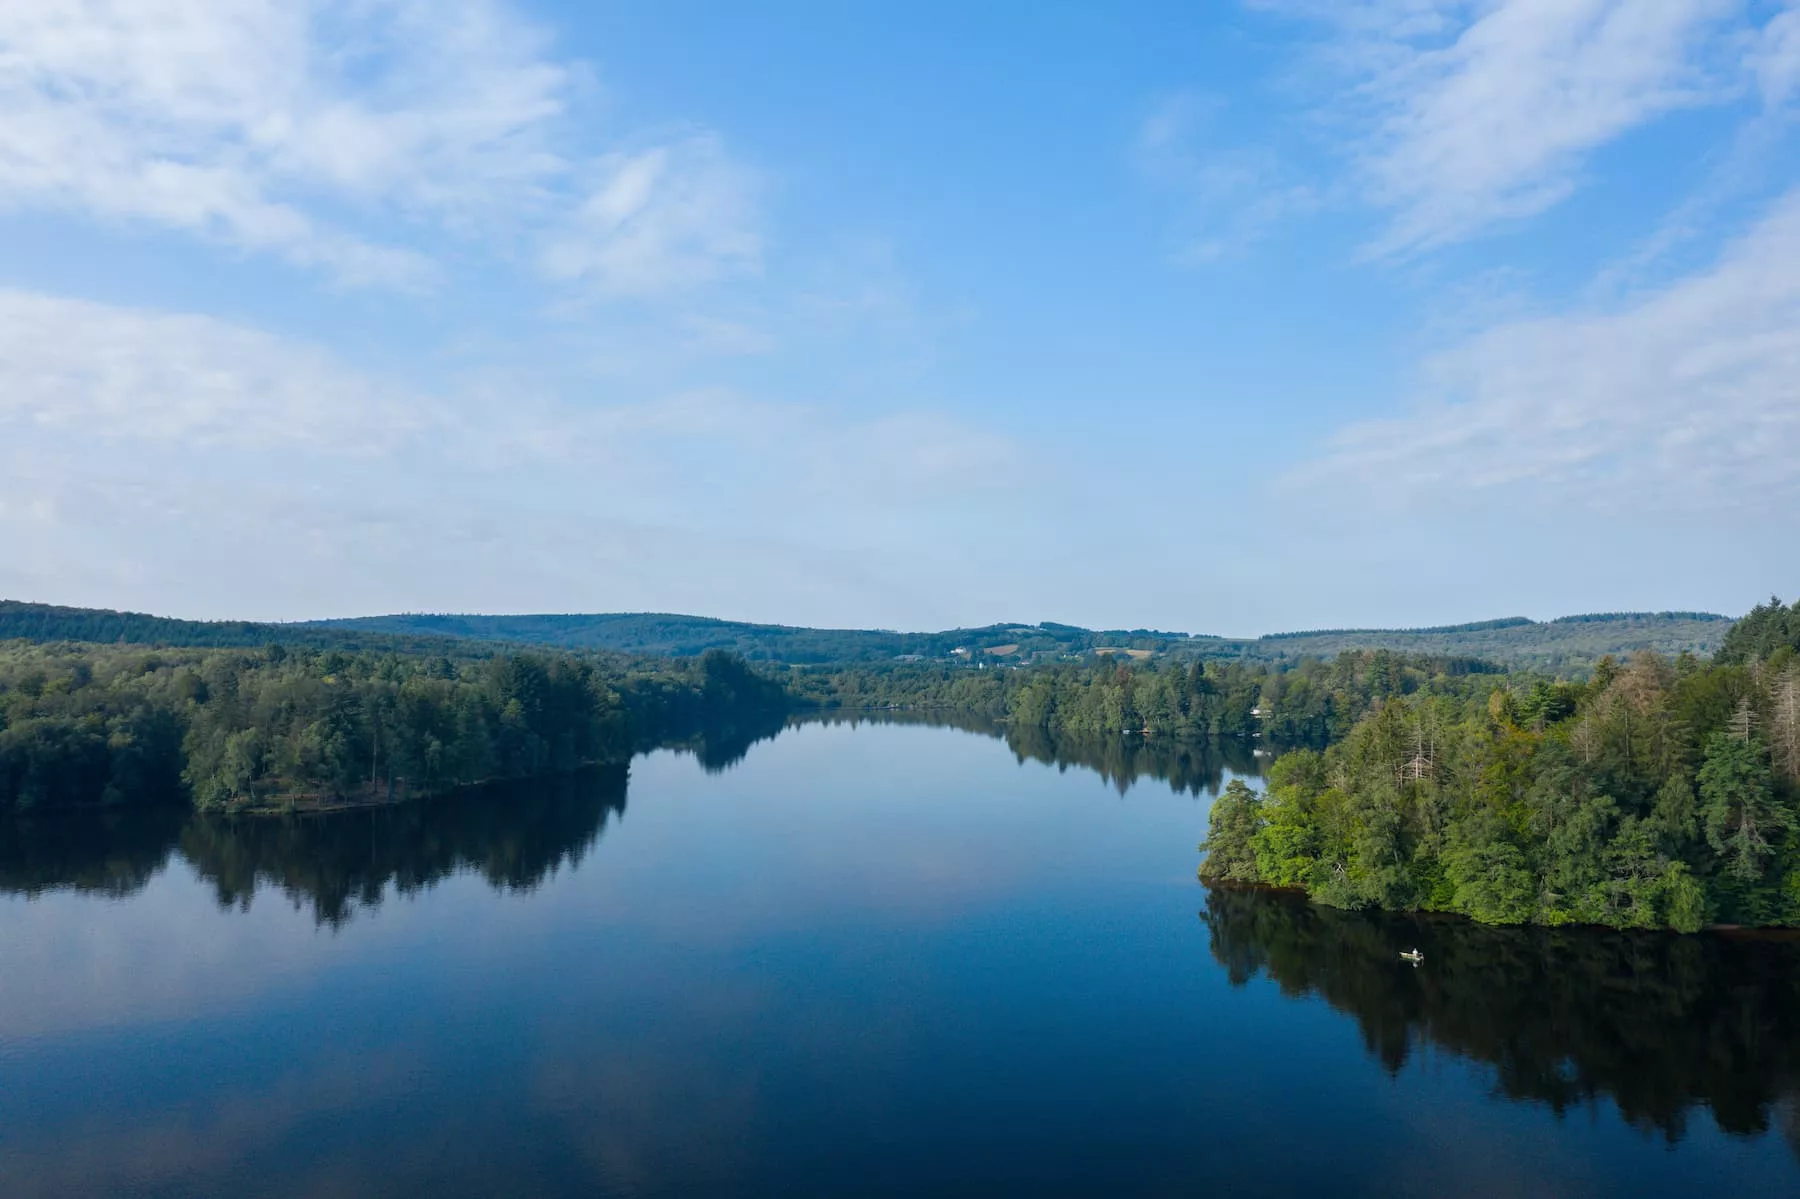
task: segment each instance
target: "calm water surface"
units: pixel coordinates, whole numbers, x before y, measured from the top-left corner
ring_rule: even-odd
[[[21,1195],[669,1195],[1378,1193],[1382,1194],[1800,1194],[1800,951],[1792,942],[1510,930],[1323,912],[1279,895],[1211,894],[1194,880],[1195,846],[1230,753],[1016,743],[942,727],[807,725],[751,747],[663,753],[551,787],[382,811],[293,820],[40,822],[0,830],[0,1194]],[[1428,954],[1417,971],[1396,956],[1415,942]]]

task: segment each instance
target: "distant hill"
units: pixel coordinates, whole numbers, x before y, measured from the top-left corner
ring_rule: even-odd
[[[1450,626],[1404,630],[1333,630],[1270,635],[1259,639],[1244,653],[1252,657],[1332,656],[1344,650],[1383,648],[1421,654],[1475,657],[1510,665],[1552,670],[1584,668],[1608,653],[1620,657],[1644,649],[1671,655],[1685,651],[1707,657],[1717,651],[1734,623],[1731,618],[1708,613],[1666,612],[1658,613],[1605,613],[1570,616],[1542,623],[1519,617]]]
[[[1710,655],[1718,649],[1734,621],[1724,616],[1690,612],[1588,614],[1539,623],[1520,617],[1418,629],[1349,629],[1310,631],[1236,639],[1153,630],[1092,630],[1066,624],[1002,624],[937,632],[829,629],[747,623],[673,614],[461,615],[402,614],[299,623],[201,622],[122,612],[0,601],[0,638],[213,647],[258,646],[273,642],[318,648],[477,653],[523,645],[656,656],[689,656],[720,647],[751,659],[800,665],[869,664],[909,659],[1024,663],[1099,652],[1146,657],[1229,658],[1263,661],[1334,655],[1346,649],[1386,649],[1552,670],[1583,670],[1604,654],[1626,655],[1640,649]]]
[[[1149,630],[1092,630],[1064,624],[1002,624],[929,633],[813,628],[755,624],[669,614],[530,615],[518,616],[399,615],[320,622],[315,627],[416,636],[468,638],[661,655],[690,655],[712,648],[730,649],[752,659],[802,664],[867,663],[916,656],[927,659],[950,658],[956,650],[1018,662],[1093,652],[1129,652],[1134,655],[1276,660],[1335,655],[1343,650],[1382,648],[1447,657],[1466,657],[1553,670],[1584,668],[1605,654],[1626,655],[1641,649],[1709,655],[1720,646],[1733,621],[1707,612],[1587,614],[1540,623],[1519,617],[1421,629],[1308,631],[1237,639]]]
[[[67,607],[0,599],[0,640],[61,641],[199,648],[255,647],[278,642],[290,647],[389,650],[414,653],[468,652],[468,643],[442,638],[420,637],[357,629],[336,629],[293,624],[234,621],[192,621],[124,611]]]
[[[1019,661],[1112,647],[1165,653],[1194,643],[1187,634],[1144,630],[1098,631],[1060,624],[1002,624],[937,632],[899,632],[888,630],[828,629],[738,622],[673,614],[593,614],[492,616],[411,614],[312,622],[311,628],[413,636],[448,637],[643,654],[688,656],[717,648],[736,652],[749,659],[799,664],[870,663],[908,657],[949,658],[960,648],[970,657],[984,650]]]

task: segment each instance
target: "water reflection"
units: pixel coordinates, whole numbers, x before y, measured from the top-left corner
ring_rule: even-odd
[[[277,887],[295,903],[310,905],[319,923],[338,926],[358,908],[379,906],[391,883],[396,894],[411,895],[459,872],[477,873],[498,891],[531,891],[563,866],[576,867],[597,842],[610,816],[622,815],[626,806],[627,769],[603,766],[556,779],[465,790],[439,800],[330,814],[286,817],[201,817],[190,822],[180,835],[180,853],[214,889],[221,907],[248,907],[259,886]]]
[[[359,909],[378,907],[391,884],[396,894],[411,894],[457,872],[474,871],[500,890],[529,890],[563,865],[579,863],[626,804],[627,767],[598,767],[563,778],[466,789],[446,797],[386,807],[288,816],[229,816],[163,808],[68,812],[0,819],[0,893],[36,894],[61,888],[124,897],[142,889],[176,855],[213,886],[220,906],[245,908],[260,888],[276,888],[296,904],[311,908],[320,924],[339,926]],[[1149,779],[1194,796],[1217,794],[1226,772],[1260,774],[1260,760],[1244,742],[1174,742],[1136,737],[1068,737],[966,717],[895,713],[708,725],[657,748],[693,755],[708,774],[717,774],[741,762],[751,749],[795,724],[926,724],[1003,738],[1017,760],[1095,771],[1122,794],[1139,781]]]
[[[740,718],[706,722],[696,727],[689,735],[640,746],[640,750],[664,749],[693,755],[707,774],[719,774],[742,761],[756,744],[775,738],[790,726],[791,719],[783,713],[753,712]]]
[[[554,779],[471,788],[434,800],[357,810],[277,816],[235,816],[163,810],[57,813],[55,819],[16,818],[0,834],[0,891],[33,895],[52,889],[99,891],[118,898],[138,891],[177,854],[212,886],[221,907],[247,908],[260,887],[275,887],[325,925],[339,926],[358,909],[377,906],[389,890],[410,895],[456,873],[475,872],[496,889],[528,892],[564,866],[575,867],[595,845],[611,817],[624,813],[628,769],[609,765]]]
[[[1238,748],[1011,738],[1004,754],[990,725],[970,733],[806,727],[770,746],[725,730],[633,763],[628,822],[623,771],[396,808],[263,820],[89,815],[89,825],[0,824],[0,886],[39,898],[0,903],[0,1194],[842,1194],[996,1194],[1800,1194],[1800,1166],[1778,1137],[1731,1138],[1697,1109],[1738,1133],[1791,1125],[1799,970],[1792,944],[1508,930],[1317,911],[1283,896],[1218,894],[1199,924],[1194,862],[1210,789],[1245,758]],[[1142,786],[1121,803],[1087,769]],[[358,914],[387,895],[429,889],[370,918]],[[1417,972],[1396,957],[1415,942],[1428,954]],[[745,768],[712,774],[754,743]]]
[[[1542,1102],[1559,1114],[1609,1098],[1629,1123],[1675,1142],[1682,1137],[1696,1108],[1709,1109],[1721,1130],[1738,1135],[1761,1134],[1776,1124],[1800,1154],[1800,941],[1789,937],[1630,933],[1588,928],[1495,928],[1451,918],[1344,912],[1318,907],[1295,895],[1209,887],[1205,912],[1212,954],[1237,986],[1264,974],[1290,997],[1318,997],[1357,1020],[1369,1052],[1395,1073],[1426,1045],[1493,1068],[1496,1092],[1509,1099]],[[1418,970],[1399,962],[1398,950],[1417,945],[1426,955]]]
[[[806,721],[857,726],[864,724],[909,724],[958,729],[1002,739],[1019,762],[1034,761],[1055,766],[1060,772],[1075,767],[1096,772],[1122,795],[1138,782],[1148,780],[1164,783],[1177,793],[1217,796],[1227,773],[1260,778],[1265,762],[1256,743],[1232,738],[1194,740],[1133,736],[1056,733],[1041,727],[1015,725],[993,719],[953,713],[895,711],[891,713],[832,714],[802,718]]]
[[[189,816],[185,808],[155,806],[91,811],[58,810],[34,815],[0,816],[0,892],[35,896],[51,889],[97,893],[116,898],[137,892],[164,867]]]

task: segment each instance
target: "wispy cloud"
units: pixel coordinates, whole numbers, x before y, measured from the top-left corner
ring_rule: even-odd
[[[50,209],[167,228],[318,271],[343,284],[411,288],[431,287],[441,273],[429,248],[435,238],[475,239],[502,256],[556,234],[545,262],[556,276],[594,277],[621,294],[662,289],[714,277],[721,264],[755,259],[755,236],[734,204],[729,163],[715,136],[691,135],[624,154],[590,146],[593,92],[585,65],[555,57],[548,34],[498,0],[236,0],[208,5],[175,0],[15,0],[0,11],[0,206]]]
[[[1772,108],[1782,105],[1800,93],[1800,0],[1788,0],[1785,9],[1771,18],[1750,52],[1749,63],[1757,78],[1765,103]]]
[[[1674,109],[1713,102],[1727,84],[1710,76],[1701,58],[1717,23],[1732,7],[1720,0],[1509,0],[1469,24],[1447,45],[1398,42],[1386,48],[1364,92],[1382,112],[1367,162],[1377,200],[1395,210],[1394,223],[1373,247],[1379,252],[1405,252],[1456,240],[1504,220],[1535,215],[1565,198],[1575,187],[1586,157],[1598,147]]]
[[[1580,188],[1596,152],[1676,111],[1731,102],[1759,87],[1772,104],[1792,91],[1800,57],[1793,8],[1770,16],[1734,0],[1270,0],[1246,0],[1250,8],[1298,20],[1326,33],[1309,58],[1303,85],[1351,175],[1346,191],[1386,214],[1385,225],[1364,248],[1373,257],[1408,256],[1455,243],[1550,210]]]
[[[1348,492],[1373,505],[1585,505],[1619,512],[1766,513],[1800,494],[1800,222],[1800,190],[1792,191],[1711,267],[1614,311],[1531,319],[1501,325],[1438,357],[1424,372],[1424,404],[1409,416],[1354,425],[1340,435],[1330,455],[1289,475],[1287,486],[1315,494]]]
[[[415,251],[372,242],[322,211],[331,204],[383,209],[435,220],[464,221],[536,184],[561,166],[546,144],[545,126],[564,110],[571,87],[570,71],[542,58],[543,38],[486,0],[392,0],[348,6],[263,0],[201,6],[176,0],[20,0],[0,10],[0,203],[68,208],[106,218],[156,223],[323,270],[347,283],[415,286],[429,279],[431,265]]]
[[[1225,142],[1221,136],[1221,103],[1184,91],[1162,98],[1140,125],[1132,150],[1133,163],[1146,178],[1168,192],[1177,204],[1174,258],[1186,264],[1202,263],[1254,245],[1284,219],[1317,209],[1322,199],[1314,187],[1297,179],[1276,153],[1265,147]]]
[[[696,134],[639,151],[606,154],[592,165],[584,199],[548,236],[539,260],[550,278],[587,285],[602,295],[650,295],[709,282],[726,275],[752,273],[760,266],[762,243],[755,218],[754,186],[747,172],[729,159],[716,135]]]

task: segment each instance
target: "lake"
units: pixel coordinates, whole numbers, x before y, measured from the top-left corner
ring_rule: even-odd
[[[768,739],[696,744],[546,785],[328,816],[214,819],[155,813],[12,824],[0,852],[0,1194],[27,1195],[983,1195],[1800,1193],[1800,945],[1790,939],[1480,928],[1463,922],[1329,912],[1282,894],[1207,891],[1194,876],[1209,803],[1223,780],[1256,766],[1242,747],[1002,740],[977,727],[806,723]]]

